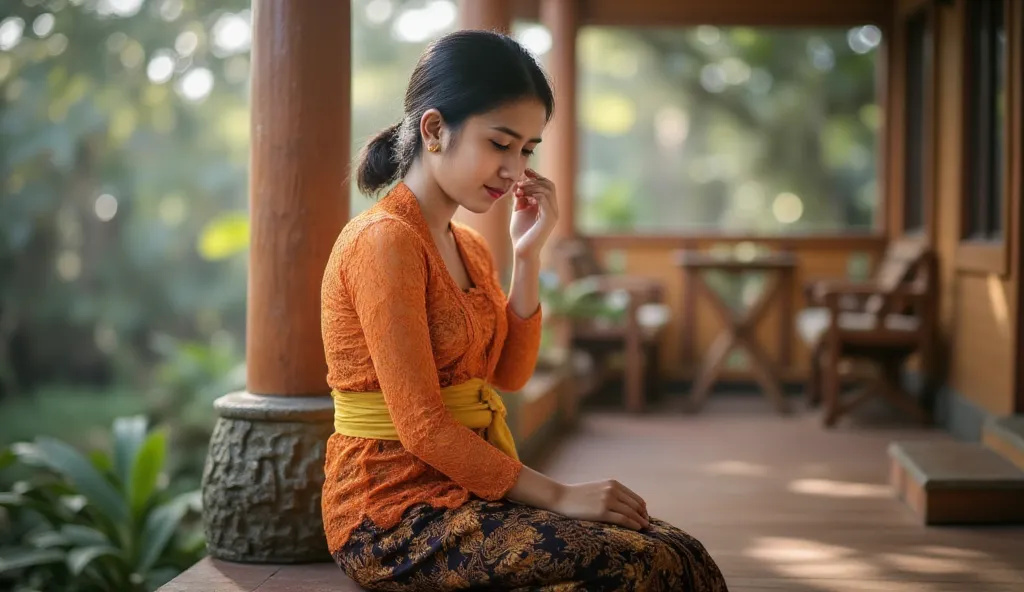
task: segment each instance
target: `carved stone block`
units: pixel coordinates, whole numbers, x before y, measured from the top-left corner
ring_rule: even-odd
[[[214,404],[219,416],[212,436],[202,479],[203,519],[208,551],[215,558],[247,563],[297,563],[330,561],[321,515],[321,491],[324,479],[325,442],[333,432],[333,404],[330,397],[263,396],[246,393],[233,393],[220,398]]]

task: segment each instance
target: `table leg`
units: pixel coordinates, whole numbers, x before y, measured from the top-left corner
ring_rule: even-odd
[[[779,372],[762,347],[757,343],[756,338],[747,339],[741,336],[738,341],[747,351],[750,357],[751,370],[767,396],[773,403],[777,411],[784,414],[789,413],[789,408],[780,384]]]
[[[697,411],[702,407],[728,355],[735,345],[735,334],[730,330],[726,330],[715,339],[705,356],[700,369],[695,377],[691,394],[690,407],[692,411]]]

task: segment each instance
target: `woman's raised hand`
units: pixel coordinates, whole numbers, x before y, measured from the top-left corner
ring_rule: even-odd
[[[556,192],[553,182],[530,169],[526,169],[525,178],[515,183],[512,190],[512,196],[514,200],[514,209],[510,225],[510,231],[514,252],[517,257],[535,260],[539,259],[541,250],[554,228],[558,218],[558,206]]]

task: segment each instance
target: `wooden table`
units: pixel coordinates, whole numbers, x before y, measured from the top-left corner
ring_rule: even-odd
[[[790,253],[777,253],[746,259],[727,256],[718,256],[696,251],[680,251],[677,256],[677,264],[685,273],[684,311],[695,311],[697,293],[702,292],[727,327],[718,335],[704,356],[694,380],[691,395],[691,404],[694,411],[700,409],[718,376],[729,353],[735,349],[741,348],[749,354],[750,366],[755,378],[780,414],[790,412],[780,382],[781,366],[788,365],[792,320],[786,312],[790,306],[795,280],[796,260]],[[760,272],[768,274],[766,285],[754,303],[739,313],[735,313],[705,281],[703,272],[717,271],[733,274]],[[756,329],[772,302],[779,294],[784,308],[781,321],[780,344],[782,363],[776,364],[757,340]],[[684,334],[695,332],[695,315],[689,315],[691,326],[684,328]],[[684,343],[684,351],[692,348],[692,336],[689,343]]]

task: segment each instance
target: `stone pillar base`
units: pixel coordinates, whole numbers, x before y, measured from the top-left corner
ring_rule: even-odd
[[[331,560],[322,523],[321,504],[326,441],[333,432],[333,403],[331,397],[262,396],[240,391],[220,397],[214,405],[219,416],[211,439],[202,480],[203,520],[208,552],[215,558],[244,563],[305,563]]]

